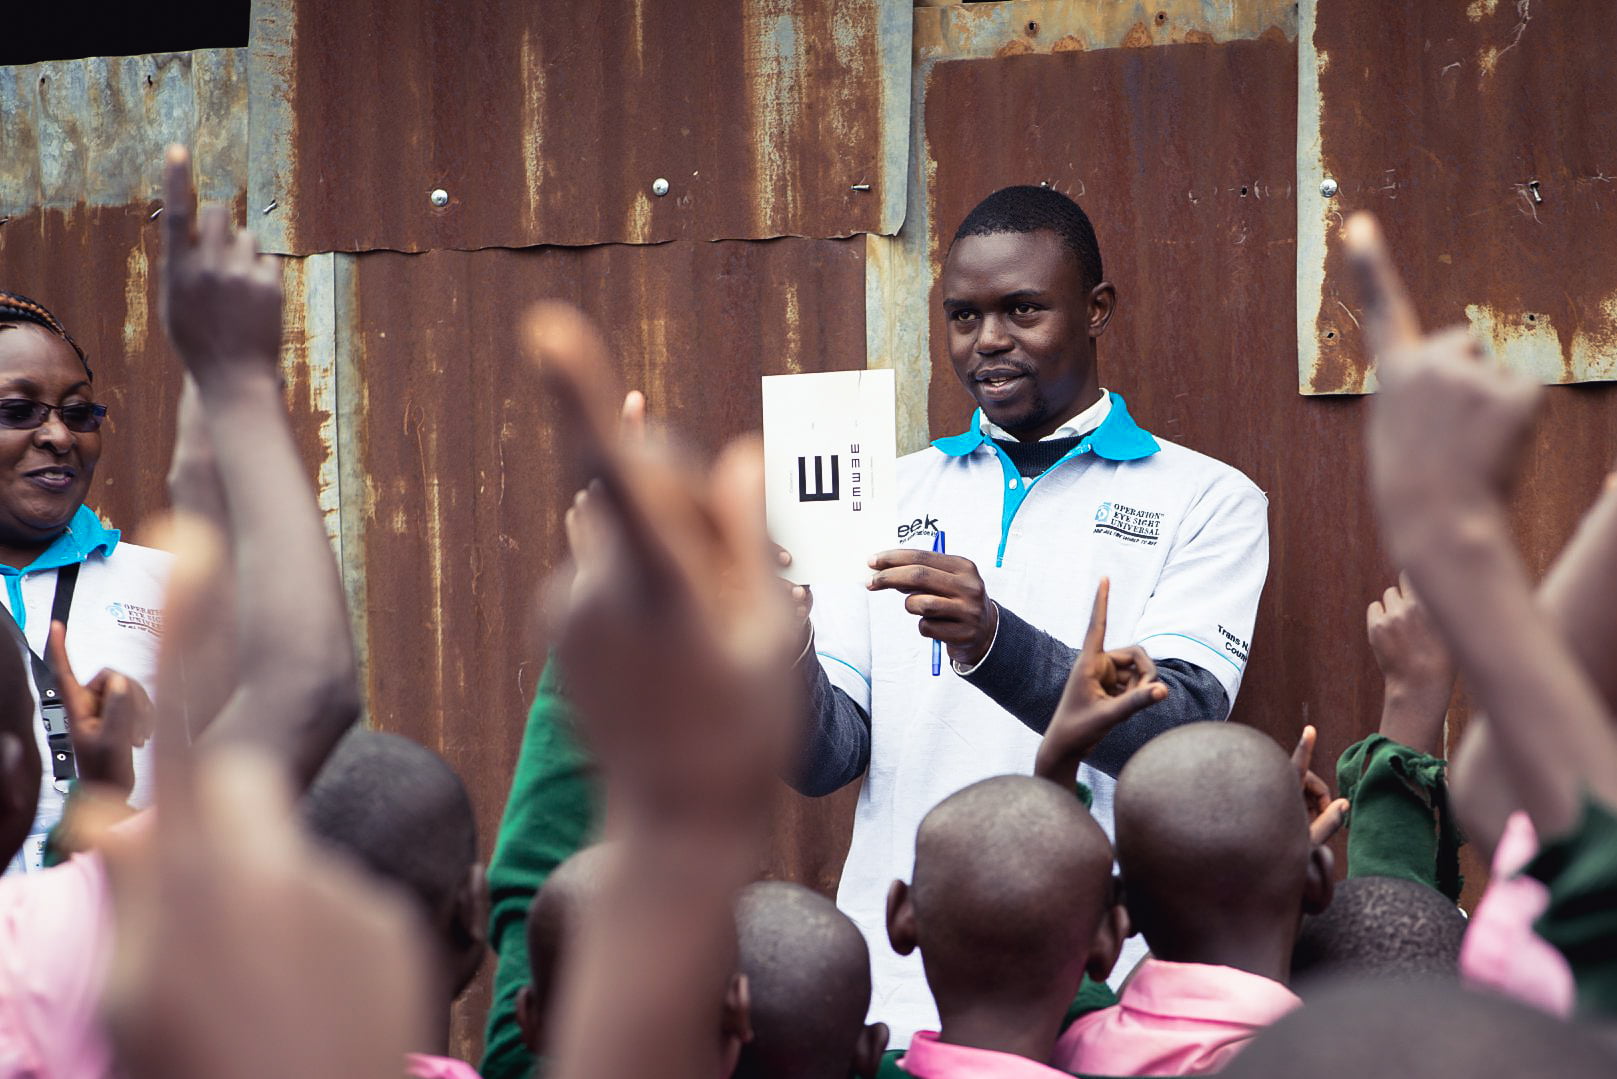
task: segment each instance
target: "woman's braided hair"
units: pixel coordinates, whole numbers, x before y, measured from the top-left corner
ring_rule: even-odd
[[[30,323],[41,327],[65,341],[74,350],[85,370],[87,378],[93,379],[93,374],[84,351],[67,331],[58,318],[43,305],[38,302],[20,294],[0,289],[0,328],[7,324]]]

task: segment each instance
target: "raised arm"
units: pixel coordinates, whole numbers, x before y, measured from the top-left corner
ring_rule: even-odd
[[[1364,287],[1367,342],[1378,358],[1382,389],[1373,405],[1368,440],[1373,492],[1391,554],[1409,573],[1493,724],[1523,804],[1542,835],[1560,835],[1575,825],[1585,791],[1609,805],[1617,805],[1617,742],[1606,707],[1555,625],[1536,602],[1524,567],[1511,541],[1502,497],[1536,408],[1539,387],[1479,361],[1479,346],[1463,329],[1422,337],[1373,219],[1361,214],[1348,222],[1348,252]]]
[[[225,500],[239,607],[236,687],[208,734],[209,739],[250,741],[265,745],[287,761],[299,786],[305,785],[361,710],[354,652],[341,585],[313,492],[297,454],[281,394],[278,371],[282,297],[277,260],[259,254],[251,233],[234,234],[224,206],[205,206],[192,233],[194,197],[187,153],[171,146],[165,164],[165,255],[162,279],[164,324],[194,381]]]

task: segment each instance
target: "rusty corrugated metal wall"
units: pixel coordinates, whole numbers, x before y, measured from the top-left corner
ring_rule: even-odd
[[[1358,389],[1364,379],[1328,232],[1333,210],[1368,204],[1385,214],[1428,315],[1457,319],[1477,304],[1494,339],[1582,378],[1609,369],[1611,310],[1595,220],[1607,198],[1609,134],[1590,130],[1609,105],[1593,46],[1550,14],[1479,0],[1466,12],[1389,5],[1374,19],[1275,0],[1013,0],[968,4],[866,0],[702,0],[697,4],[485,5],[471,14],[421,2],[257,0],[250,49],[0,68],[0,281],[55,306],[95,359],[115,416],[92,503],[122,528],[161,504],[178,368],[161,337],[151,288],[159,148],[176,137],[197,145],[205,195],[228,203],[287,257],[289,402],[351,596],[373,722],[439,749],[466,778],[490,844],[540,662],[532,634],[533,594],[561,557],[562,486],[549,465],[555,429],[509,348],[515,312],[539,294],[574,298],[604,322],[630,382],[707,450],[757,423],[759,374],[873,366],[898,370],[903,448],[958,428],[970,409],[934,336],[933,283],[953,227],[978,197],[1005,183],[1046,181],[1080,198],[1093,216],[1121,307],[1101,346],[1102,375],[1150,429],[1241,467],[1271,498],[1272,565],[1238,717],[1289,744],[1305,721],[1320,725],[1322,763],[1375,726],[1380,683],[1363,636],[1363,606],[1391,579],[1364,493],[1361,400],[1298,395]],[[1553,391],[1516,516],[1531,563],[1543,568],[1604,475],[1617,424],[1608,386]],[[851,791],[816,803],[781,793],[770,872],[833,888],[851,821]],[[453,1050],[475,1057],[487,980],[458,1009]],[[1537,216],[1503,187],[1527,162],[1541,185]],[[1483,180],[1473,203],[1491,227],[1467,219],[1458,167]],[[1465,110],[1511,137],[1465,141]],[[1593,272],[1550,296],[1556,273],[1587,264]],[[1324,169],[1342,183],[1334,202],[1317,194]],[[1377,106],[1397,116],[1392,138],[1377,134]],[[1460,162],[1423,161],[1428,137]]]

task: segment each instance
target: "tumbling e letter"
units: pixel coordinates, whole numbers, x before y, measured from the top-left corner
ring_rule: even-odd
[[[812,491],[809,487],[807,479],[807,457],[798,456],[798,498],[799,502],[832,501],[838,500],[840,489],[838,455],[832,453],[829,457],[830,486],[828,491],[825,486],[823,472],[825,457],[820,455],[813,456],[814,485]]]

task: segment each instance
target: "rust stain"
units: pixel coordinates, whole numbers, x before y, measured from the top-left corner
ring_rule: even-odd
[[[1504,3],[1404,6],[1384,1],[1346,13],[1339,5],[1319,5],[1314,44],[1331,58],[1320,70],[1320,146],[1325,174],[1339,179],[1338,212],[1370,208],[1382,218],[1420,311],[1434,325],[1472,321],[1508,362],[1550,383],[1617,375],[1617,249],[1607,241],[1617,203],[1617,131],[1603,119],[1617,113],[1617,86],[1609,79],[1606,43],[1574,9]],[[1368,371],[1359,335],[1341,312],[1355,304],[1336,229],[1327,229],[1324,285],[1317,329],[1321,359],[1308,385],[1313,392],[1362,392]]]
[[[893,182],[882,120],[884,88],[897,83],[877,40],[880,5],[861,0],[805,4],[765,0],[702,0],[695,7],[616,0],[590,5],[485,5],[477,19],[445,17],[430,0],[285,0],[296,16],[288,77],[296,89],[291,126],[273,152],[290,161],[285,236],[296,252],[433,249],[783,236],[844,236],[880,229],[881,188],[851,198],[851,184]],[[435,213],[426,195],[437,187],[450,192],[451,206]],[[649,194],[657,177],[671,184],[665,198]]]
[[[1083,51],[1086,46],[1081,38],[1073,34],[1068,34],[1057,40],[1052,46],[1051,51],[1057,53]]]
[[[1215,39],[1212,34],[1205,31],[1192,29],[1185,32],[1184,39],[1186,43],[1197,44],[1213,44]]]
[[[1150,48],[1155,43],[1151,32],[1142,20],[1131,27],[1121,42],[1121,47],[1128,49]]]
[[[1017,38],[1007,42],[999,48],[995,54],[996,58],[1002,58],[1012,56],[1026,55],[1035,52],[1035,46],[1025,39]]]

